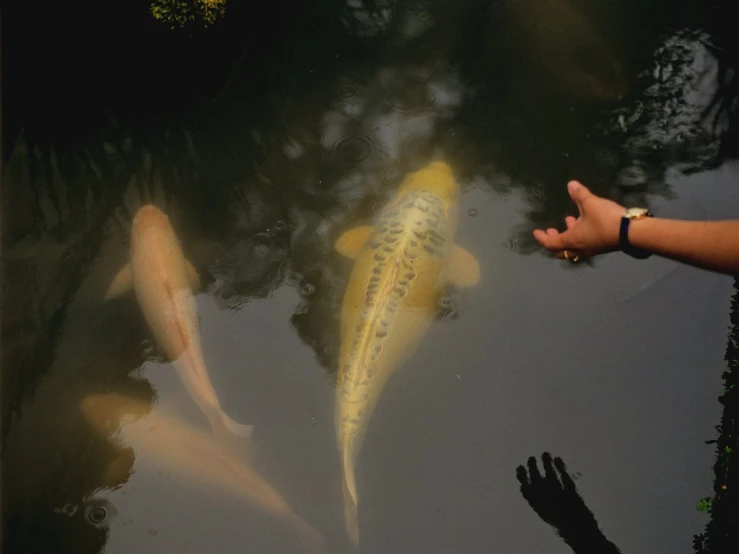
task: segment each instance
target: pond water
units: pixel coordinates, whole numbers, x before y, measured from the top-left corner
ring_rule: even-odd
[[[147,202],[164,210],[203,284],[195,293],[203,358],[223,409],[233,420],[254,425],[252,445],[240,458],[278,491],[296,514],[321,534],[327,552],[570,552],[569,548],[523,499],[515,468],[547,451],[562,458],[603,533],[624,552],[686,553],[708,518],[695,505],[711,491],[714,428],[720,417],[719,391],[729,319],[730,278],[660,259],[634,260],[618,253],[575,265],[552,258],[531,241],[532,228],[560,224],[574,210],[564,186],[573,177],[624,203],[649,205],[659,216],[689,219],[739,218],[738,166],[721,158],[716,130],[699,118],[715,93],[717,64],[706,35],[687,6],[656,30],[651,26],[662,6],[534,0],[488,4],[420,1],[348,5],[343,31],[365,44],[362,55],[343,53],[285,56],[285,77],[274,87],[243,62],[208,101],[156,123],[112,122],[72,144],[36,147],[20,138],[4,168],[11,199],[4,228],[4,530],[8,552],[211,553],[304,551],[290,523],[266,514],[244,499],[235,480],[223,490],[208,480],[228,471],[205,457],[197,476],[180,469],[197,466],[187,453],[164,457],[169,441],[116,444],[100,434],[83,415],[84,398],[113,392],[146,402],[149,419],[170,409],[176,423],[155,427],[165,437],[194,426],[206,437],[211,429],[150,332],[133,293],[104,301],[109,283],[130,258],[132,216]],[[382,390],[357,461],[360,543],[353,547],[344,526],[341,468],[334,419],[341,305],[353,264],[333,248],[342,232],[374,221],[406,175],[437,159],[449,163],[461,188],[457,243],[473,254],[480,264],[481,282],[466,289],[451,288],[423,341]],[[292,39],[290,52],[338,48],[311,18],[312,34]]]

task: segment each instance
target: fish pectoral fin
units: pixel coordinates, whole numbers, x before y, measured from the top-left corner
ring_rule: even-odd
[[[371,235],[373,228],[370,226],[363,226],[348,230],[342,234],[340,238],[336,241],[335,246],[336,250],[342,255],[348,258],[356,258]]]
[[[463,287],[471,287],[476,285],[480,279],[480,270],[479,263],[475,257],[467,250],[455,244],[450,252],[446,274],[446,281],[451,284]]]
[[[186,270],[189,282],[192,290],[195,291],[199,290],[201,286],[201,282],[200,277],[198,273],[189,261],[185,261],[186,266]]]
[[[107,290],[105,296],[105,301],[120,296],[133,288],[133,277],[131,265],[129,263],[119,271],[112,281]]]

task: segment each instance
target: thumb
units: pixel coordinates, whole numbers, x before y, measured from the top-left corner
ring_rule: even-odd
[[[569,195],[576,204],[581,214],[583,210],[583,205],[586,199],[593,195],[588,188],[577,181],[569,181],[567,186]]]

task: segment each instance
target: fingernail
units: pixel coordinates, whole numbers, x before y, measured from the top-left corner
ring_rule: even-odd
[[[583,185],[576,181],[569,181],[567,185],[568,189],[569,192],[572,193]]]

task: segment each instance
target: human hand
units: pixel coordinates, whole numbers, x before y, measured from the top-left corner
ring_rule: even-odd
[[[581,256],[591,256],[617,250],[619,246],[619,233],[620,221],[625,212],[626,208],[613,201],[593,195],[587,187],[576,181],[569,181],[568,186],[568,192],[578,208],[580,214],[577,218],[570,216],[565,217],[566,230],[562,233],[552,227],[546,230],[536,229],[533,234],[535,238],[542,246],[555,253],[558,258],[565,258],[576,261]]]

